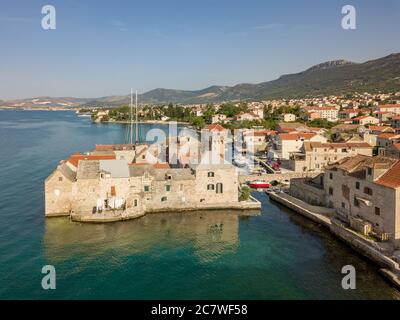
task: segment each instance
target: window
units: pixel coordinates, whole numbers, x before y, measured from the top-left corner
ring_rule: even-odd
[[[216,188],[216,193],[219,194],[223,193],[223,184],[221,183],[217,183]]]
[[[215,173],[213,172],[208,172],[208,177],[214,177],[215,175]]]
[[[360,188],[360,182],[356,182],[356,189],[359,190]]]
[[[144,192],[149,192],[149,186],[144,186]]]
[[[372,168],[368,168],[368,175],[372,175]]]
[[[134,201],[134,206],[137,207],[138,205],[138,201],[136,198]]]
[[[333,173],[330,173],[329,176],[332,181],[333,178]]]
[[[354,205],[355,207],[359,207],[360,206],[359,203],[358,199],[355,197],[354,198]]]
[[[367,187],[364,188],[364,193],[371,196],[373,195],[373,192],[371,188]]]
[[[344,202],[342,202],[341,205],[344,210],[346,207]]]
[[[161,202],[166,202],[167,200],[167,196],[166,198],[165,196],[161,198]]]
[[[60,181],[63,181],[63,177],[59,177],[58,180],[58,181],[62,182]]]
[[[166,185],[165,188],[166,191],[169,192],[171,191],[171,185]]]
[[[380,216],[380,208],[379,207],[375,207],[375,215]]]
[[[215,188],[214,184],[208,184],[207,186],[207,190],[214,190]]]
[[[331,187],[329,187],[329,195],[333,195],[333,188]]]

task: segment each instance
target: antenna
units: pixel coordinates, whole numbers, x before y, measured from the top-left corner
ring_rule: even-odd
[[[138,141],[139,137],[139,133],[138,120],[138,93],[136,89],[136,98],[135,102],[136,112],[136,134],[135,136],[136,144],[138,144],[139,140]]]
[[[131,87],[131,94],[130,111],[130,144],[134,143],[133,142],[133,114],[132,110],[133,106],[133,90]]]

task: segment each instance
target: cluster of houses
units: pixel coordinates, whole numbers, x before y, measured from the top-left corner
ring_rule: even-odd
[[[152,145],[138,144],[96,145],[95,149],[89,152],[72,154],[68,159],[62,160],[45,182],[45,216],[69,216],[76,221],[115,221],[136,218],[150,212],[156,212],[216,209],[259,209],[260,203],[254,200],[246,201],[239,201],[239,184],[237,168],[225,160],[226,142],[229,138],[226,131],[219,125],[209,125],[203,132],[203,140],[185,134],[168,138],[164,141]]]

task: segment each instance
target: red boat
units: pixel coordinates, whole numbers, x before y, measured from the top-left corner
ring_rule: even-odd
[[[271,184],[270,184],[265,181],[261,180],[258,180],[251,182],[247,185],[250,185],[248,186],[254,189],[266,189],[271,187]]]

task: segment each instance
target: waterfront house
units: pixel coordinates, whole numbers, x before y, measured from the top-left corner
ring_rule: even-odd
[[[271,158],[276,158],[280,159],[289,160],[291,153],[300,152],[303,146],[304,142],[310,141],[311,142],[318,142],[325,143],[327,142],[327,138],[321,135],[313,133],[291,133],[287,134],[279,134],[271,137],[271,147],[269,150],[268,156]]]
[[[370,156],[372,156],[372,146],[367,143],[361,142],[333,143],[309,142],[308,141],[303,144],[301,151],[290,154],[289,165],[292,170],[297,172],[312,171],[320,171],[328,165],[336,162],[344,158],[360,154]]]
[[[239,185],[237,172],[235,167],[227,163],[214,164],[206,152],[199,164],[190,164],[183,167],[172,167],[167,163],[129,162],[125,159],[118,159],[114,156],[73,155],[67,160],[61,162],[50,176],[45,180],[45,216],[69,215],[75,220],[101,220],[114,219],[121,220],[143,215],[148,212],[231,208],[242,209],[259,207],[259,203],[246,204],[239,201]],[[135,153],[134,149],[129,151]]]
[[[294,179],[291,183],[290,192],[294,196],[310,203],[335,209],[335,218],[341,221],[353,229],[365,235],[373,236],[381,241],[387,241],[395,247],[400,249],[400,160],[381,156],[373,157],[362,155],[358,155],[343,159],[326,167],[325,172],[313,179]]]

